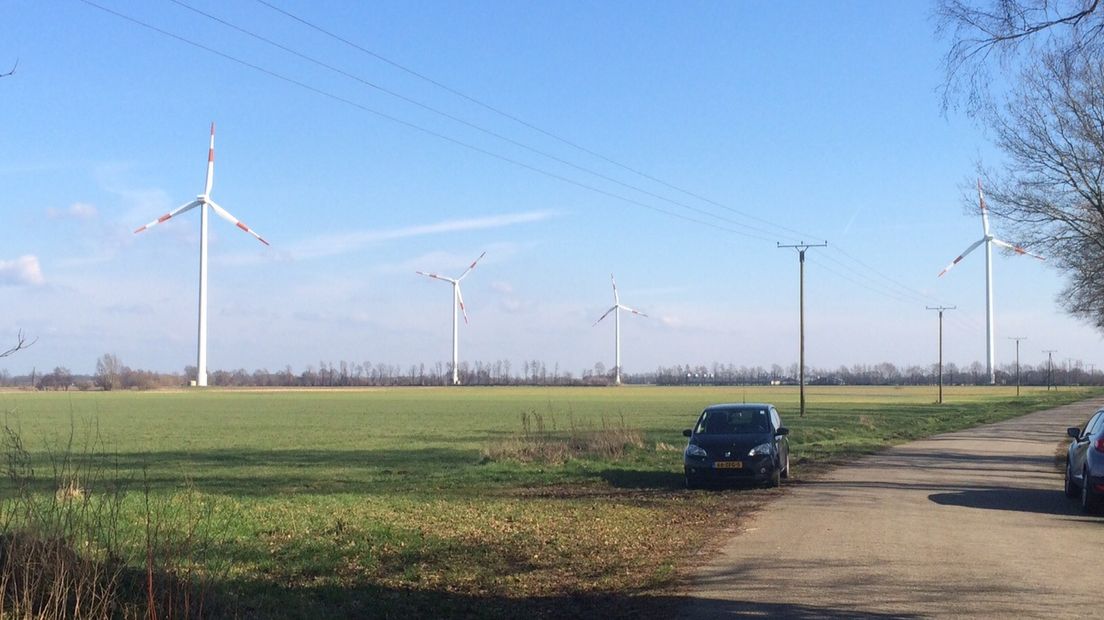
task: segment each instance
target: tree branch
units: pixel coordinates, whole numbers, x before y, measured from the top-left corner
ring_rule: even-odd
[[[21,329],[17,335],[17,340],[15,345],[5,351],[0,352],[0,359],[11,355],[23,349],[25,349],[33,345],[37,340],[37,338],[28,342],[27,337]]]

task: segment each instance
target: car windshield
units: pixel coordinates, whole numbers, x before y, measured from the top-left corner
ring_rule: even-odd
[[[696,434],[740,434],[763,433],[769,432],[769,417],[767,409],[735,408],[733,409],[716,409],[706,410],[702,415],[696,430]]]

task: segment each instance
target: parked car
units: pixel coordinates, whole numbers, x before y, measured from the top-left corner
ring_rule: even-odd
[[[1104,498],[1104,409],[1096,412],[1084,427],[1071,427],[1067,429],[1068,435],[1073,439],[1068,450],[1065,480],[1065,494],[1071,498],[1079,498],[1082,509],[1089,513],[1099,506]]]
[[[769,404],[718,404],[707,407],[700,415],[693,429],[685,429],[682,434],[690,439],[684,453],[684,469],[687,488],[694,488],[710,483],[733,482],[750,482],[777,486],[782,478],[788,478],[790,473],[788,433],[775,407]]]

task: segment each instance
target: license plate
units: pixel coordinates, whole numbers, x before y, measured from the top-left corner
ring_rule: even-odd
[[[713,464],[716,469],[741,469],[743,465],[742,461],[718,461]]]

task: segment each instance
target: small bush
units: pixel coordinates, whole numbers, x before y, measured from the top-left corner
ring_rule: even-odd
[[[568,429],[562,433],[556,429],[555,415],[550,412],[547,421],[544,415],[533,410],[526,410],[520,416],[522,431],[512,437],[489,446],[483,450],[484,461],[509,461],[560,464],[572,459],[585,458],[620,459],[632,448],[644,448],[643,434],[638,430],[626,427],[623,415],[613,424],[603,415],[600,427],[588,424],[579,423],[571,416]]]

